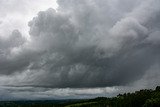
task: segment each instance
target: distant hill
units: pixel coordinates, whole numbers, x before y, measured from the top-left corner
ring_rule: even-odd
[[[100,97],[93,99],[74,100],[57,100],[39,101],[1,101],[0,103],[0,107],[160,107],[160,86],[157,86],[155,90],[148,89],[144,89],[139,91],[137,91],[134,93],[130,93],[120,94],[115,97],[112,98]]]

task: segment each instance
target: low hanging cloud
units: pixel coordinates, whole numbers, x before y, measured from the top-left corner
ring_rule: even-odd
[[[1,84],[4,85],[27,86],[39,87],[62,88],[83,88],[98,87],[121,86],[127,85],[141,79],[152,67],[152,66],[160,64],[159,59],[160,55],[159,46],[160,24],[159,20],[160,16],[160,0],[148,0],[144,1],[138,0],[111,0],[113,1],[105,0],[98,1],[94,0],[59,0],[56,2],[60,5],[57,10],[50,8],[45,11],[40,11],[37,16],[32,19],[28,24],[30,28],[29,35],[30,35],[29,40],[23,38],[18,30],[13,31],[12,36],[6,40],[0,40],[0,59],[1,57],[0,64],[0,74],[4,76],[11,76],[14,82],[7,82],[7,80],[2,80]],[[22,75],[15,79],[13,75]],[[3,50],[7,53],[3,57]]]

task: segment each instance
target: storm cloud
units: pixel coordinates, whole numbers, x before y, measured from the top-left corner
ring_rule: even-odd
[[[57,9],[50,8],[45,11],[40,11],[32,20],[28,22],[29,30],[29,35],[27,38],[18,30],[14,30],[9,37],[0,36],[0,65],[1,85],[12,86],[28,86],[37,87],[60,88],[83,88],[102,87],[127,86],[136,82],[139,81],[143,82],[143,78],[147,78],[147,74],[155,73],[155,70],[153,66],[159,66],[160,50],[159,52],[160,43],[159,45],[160,39],[160,0],[144,0],[146,1],[138,0],[103,0],[99,1],[95,0],[58,0],[57,2],[59,6]],[[160,76],[159,67],[156,67],[156,74]]]

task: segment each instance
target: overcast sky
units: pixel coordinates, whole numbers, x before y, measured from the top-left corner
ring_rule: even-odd
[[[1,96],[0,100],[23,99],[45,99],[80,98],[89,98],[99,96],[105,96],[107,97],[114,96],[119,93],[130,92],[144,88],[154,88],[158,85],[160,85],[160,0],[56,0],[0,0],[0,96]]]

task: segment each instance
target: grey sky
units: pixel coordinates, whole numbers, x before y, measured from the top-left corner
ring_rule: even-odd
[[[99,1],[95,0],[58,0],[57,5],[55,0],[40,0],[38,3],[31,0],[27,1],[23,0],[7,0],[9,1],[2,0],[0,3],[0,60],[0,85],[2,88],[0,92],[5,97],[1,99],[28,99],[32,95],[32,99],[51,98],[62,98],[64,94],[64,98],[76,98],[102,96],[113,96],[120,92],[128,91],[132,91],[143,88],[152,88],[159,84],[160,80],[159,63],[160,53],[159,49],[160,35],[160,20],[160,0],[154,0],[103,0]]]

